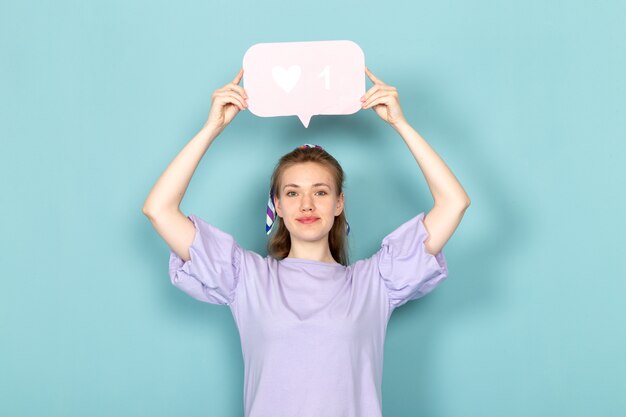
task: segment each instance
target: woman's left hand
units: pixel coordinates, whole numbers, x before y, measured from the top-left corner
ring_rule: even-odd
[[[364,68],[367,75],[374,84],[361,98],[362,104],[362,109],[367,109],[372,107],[378,115],[386,122],[393,126],[406,121],[400,105],[398,93],[396,88],[388,85],[371,73],[367,67]]]

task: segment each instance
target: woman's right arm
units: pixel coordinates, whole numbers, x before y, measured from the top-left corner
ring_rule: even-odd
[[[159,234],[171,248],[175,252],[185,261],[190,259],[188,249],[191,245],[195,236],[195,228],[193,224],[180,210],[179,206],[195,171],[200,161],[213,141],[233,119],[239,111],[245,109],[247,96],[243,88],[238,85],[243,75],[242,68],[233,81],[214,92],[212,98],[213,102],[206,122],[201,130],[181,151],[168,166],[152,188],[143,206],[143,211]]]

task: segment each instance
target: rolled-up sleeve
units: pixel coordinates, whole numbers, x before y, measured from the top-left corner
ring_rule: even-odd
[[[430,236],[423,222],[424,215],[423,211],[400,226],[395,230],[383,238],[380,250],[376,254],[380,276],[387,290],[392,309],[400,306],[407,302],[421,297],[429,293],[448,276],[447,263],[442,249],[438,254],[433,255],[426,251],[424,242]]]
[[[231,235],[206,222],[192,214],[187,217],[192,221],[196,229],[193,241],[189,249],[190,259],[186,262],[170,249],[169,268],[169,273],[172,284],[197,300],[213,304],[230,305],[234,300],[237,287],[240,277],[240,268],[243,250]]]

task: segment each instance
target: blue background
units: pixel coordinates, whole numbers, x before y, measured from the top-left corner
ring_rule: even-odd
[[[473,201],[458,229],[444,249],[451,276],[431,294],[397,309],[390,321],[385,348],[383,407],[388,416],[617,416],[626,414],[626,322],[624,257],[626,74],[626,6],[619,1],[571,2],[520,1],[292,2],[121,2],[27,1],[0,3],[0,140],[2,290],[0,294],[0,414],[4,416],[241,416],[243,412],[243,366],[237,330],[228,307],[197,302],[172,286],[167,273],[169,249],[142,213],[142,205],[156,179],[205,122],[214,90],[234,79],[246,50],[255,43],[347,39],[360,44],[371,72],[398,89],[405,116],[451,168]],[[307,130],[295,116],[262,118],[243,111],[213,143],[199,165],[180,208],[185,214],[194,213],[233,235],[242,246],[265,255],[264,213],[271,170],[279,157],[302,143],[319,143],[341,162],[347,174],[346,212],[351,225],[351,260],[374,254],[385,234],[433,204],[425,179],[404,141],[370,109],[347,116],[314,116]]]

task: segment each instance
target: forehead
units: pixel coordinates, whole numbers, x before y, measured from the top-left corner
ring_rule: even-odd
[[[327,168],[317,163],[311,162],[307,162],[305,163],[301,163],[291,166],[283,171],[281,184],[285,184],[292,183],[304,186],[308,186],[320,182],[324,182],[332,186],[333,182],[332,175]]]

